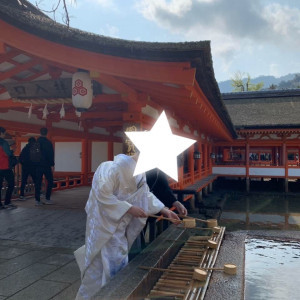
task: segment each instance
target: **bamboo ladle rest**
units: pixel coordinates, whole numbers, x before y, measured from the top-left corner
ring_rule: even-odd
[[[224,273],[231,275],[235,275],[237,270],[237,269],[236,265],[232,264],[226,264],[225,263],[224,268],[209,268],[201,267],[191,268],[191,271],[176,270],[172,269],[163,268],[151,267],[143,266],[139,266],[140,269],[149,270],[155,270],[165,272],[181,274],[189,274],[193,273],[193,279],[195,279],[201,281],[205,281],[207,277],[207,273],[206,270],[211,270],[220,271],[220,270],[224,271]]]
[[[166,272],[185,275],[193,275],[192,278],[201,281],[205,281],[207,277],[207,272],[204,270],[200,268],[191,268],[191,271],[176,270],[172,269],[162,268],[151,267],[143,266],[139,266],[140,269],[149,270],[155,270],[163,272]]]

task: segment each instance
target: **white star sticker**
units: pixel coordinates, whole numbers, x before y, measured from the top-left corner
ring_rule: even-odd
[[[152,169],[154,168],[158,168],[178,182],[177,156],[197,141],[173,134],[169,125],[165,112],[163,111],[150,131],[146,132],[124,132],[138,149],[139,149],[140,153],[135,170],[134,176]]]

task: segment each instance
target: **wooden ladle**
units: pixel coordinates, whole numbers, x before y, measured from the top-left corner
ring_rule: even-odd
[[[215,219],[209,219],[205,220],[201,219],[188,216],[182,215],[177,215],[182,218],[183,218],[183,221],[187,220],[193,220],[206,223],[209,228],[217,227],[218,225],[217,220]],[[189,221],[185,221],[187,222]],[[191,226],[190,228],[192,228]]]
[[[220,270],[224,271],[224,273],[231,275],[235,275],[237,271],[237,266],[233,264],[224,264],[224,267],[222,268],[202,268],[200,269],[209,270]]]
[[[207,272],[201,268],[197,268],[191,269],[191,271],[176,270],[172,269],[162,268],[151,267],[143,266],[139,266],[140,269],[149,270],[155,270],[159,271],[172,273],[179,274],[183,274],[192,275],[192,278],[201,281],[205,281],[207,277]]]
[[[152,215],[154,214],[150,214],[147,216],[160,219],[167,220],[173,222],[177,224],[184,223],[180,220],[171,218],[167,218],[162,216]]]

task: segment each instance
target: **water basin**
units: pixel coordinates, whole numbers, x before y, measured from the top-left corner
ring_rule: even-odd
[[[287,299],[286,300],[300,299],[300,246],[299,241],[293,241],[275,240],[256,238],[248,238],[245,242],[245,248],[246,252],[245,257],[245,300],[264,300],[268,299],[277,300]]]

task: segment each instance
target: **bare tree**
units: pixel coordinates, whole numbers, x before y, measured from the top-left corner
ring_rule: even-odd
[[[56,15],[62,8],[63,13],[62,14],[62,20],[69,28],[70,22],[70,17],[68,7],[68,3],[67,5],[66,0],[51,0],[53,3],[52,7],[50,10],[46,10],[42,8],[41,9],[42,0],[35,2],[35,6],[41,11],[47,14],[51,14],[53,15],[53,19],[56,20]],[[72,2],[76,3],[76,0],[72,0]]]

